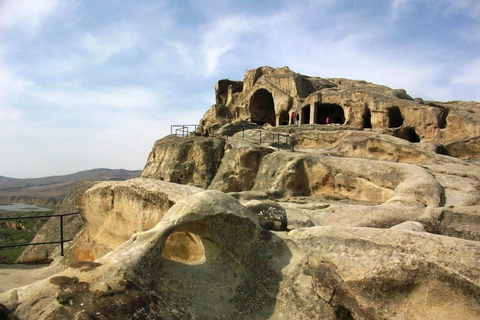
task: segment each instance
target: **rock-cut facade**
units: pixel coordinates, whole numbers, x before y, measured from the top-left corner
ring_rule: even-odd
[[[290,124],[291,113],[298,114],[299,125],[318,124],[329,124],[348,125],[364,129],[370,129],[393,135],[414,142],[434,142],[444,144],[478,138],[480,134],[480,117],[478,113],[480,102],[453,101],[449,102],[425,101],[420,98],[411,98],[404,89],[393,89],[361,80],[353,80],[341,78],[324,78],[307,76],[291,71],[288,67],[276,68],[265,67],[245,71],[244,81],[234,81],[226,79],[218,81],[215,88],[216,102],[201,120],[200,125],[209,126],[222,123],[222,118],[231,120],[244,119],[261,125],[282,126]]]

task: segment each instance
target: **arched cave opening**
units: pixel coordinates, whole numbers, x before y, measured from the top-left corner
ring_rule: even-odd
[[[446,120],[449,113],[449,110],[447,109],[443,109],[439,117],[438,122],[438,127],[441,129],[445,129],[447,126],[447,120]]]
[[[289,113],[287,111],[283,111],[280,115],[279,120],[279,125],[288,125],[289,123]]]
[[[310,105],[306,105],[308,106],[304,106],[301,110],[302,114],[301,113],[302,117],[301,123],[304,124],[309,124],[310,122]]]
[[[274,106],[274,102],[272,94],[268,91],[264,89],[260,89],[251,96],[250,105],[251,121],[260,125],[268,123],[275,127],[276,119]]]
[[[372,128],[371,119],[371,113],[369,108],[366,108],[364,113],[362,117],[363,119],[363,128]]]
[[[319,124],[334,123],[343,124],[345,121],[344,110],[340,105],[334,104],[318,103],[315,104],[316,112],[316,116],[315,123]]]
[[[395,128],[399,127],[403,125],[403,117],[400,110],[397,106],[396,106],[389,108],[387,111],[387,115],[389,124],[389,128]]]
[[[410,128],[406,130],[406,136],[407,140],[413,143],[417,143],[420,142],[420,138],[416,132],[414,128]]]
[[[417,143],[422,141],[421,140],[420,138],[413,127],[403,127],[401,128],[396,130],[393,134],[395,136],[402,139],[407,140],[413,143]]]
[[[172,232],[168,237],[165,242],[165,246],[162,252],[162,257],[166,258],[166,259],[187,264],[199,264],[205,262],[205,250],[201,238],[197,235],[192,233],[186,232]]]

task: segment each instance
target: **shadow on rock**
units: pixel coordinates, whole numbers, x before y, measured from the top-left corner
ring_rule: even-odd
[[[142,259],[143,263],[137,266],[134,271],[142,287],[150,289],[157,303],[159,315],[166,317],[172,316],[187,319],[267,319],[272,315],[282,278],[281,271],[289,262],[291,254],[284,242],[275,235],[260,227],[256,218],[251,212],[232,197],[216,191],[207,191],[191,197],[186,201],[177,204],[167,213],[164,219],[156,228],[163,229],[156,245],[149,250]]]

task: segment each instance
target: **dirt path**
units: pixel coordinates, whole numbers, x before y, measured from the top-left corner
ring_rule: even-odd
[[[4,264],[0,264],[0,293],[7,291],[14,288],[26,285],[47,277],[57,272],[57,267],[50,265],[40,265]]]

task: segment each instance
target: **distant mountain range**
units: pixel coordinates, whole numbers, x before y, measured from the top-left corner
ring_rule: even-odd
[[[5,203],[24,203],[47,207],[54,207],[60,203],[66,195],[74,186],[83,181],[121,181],[130,179],[140,177],[142,170],[106,169],[102,168],[78,172],[73,174],[66,175],[27,179],[20,179],[0,176],[0,202]]]

